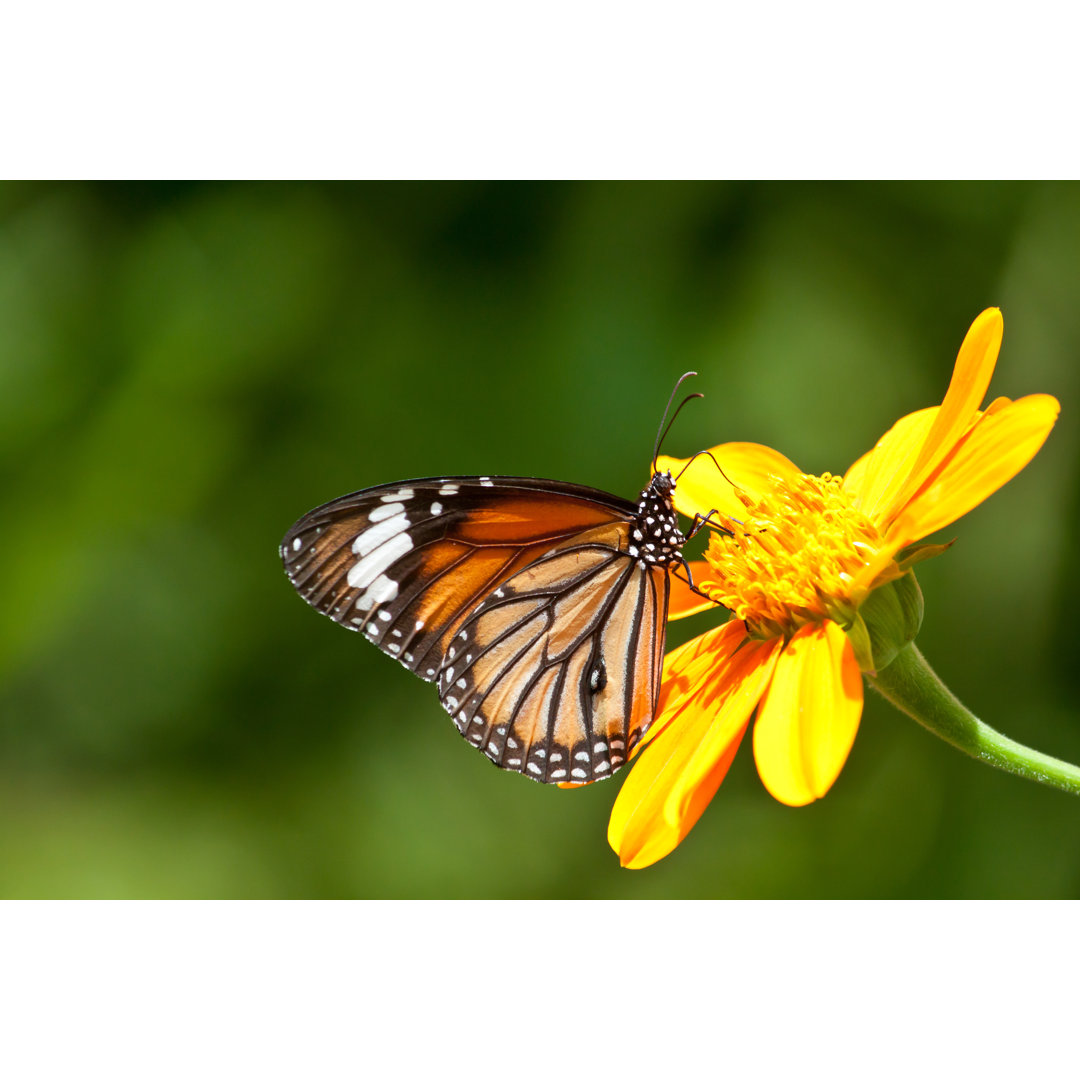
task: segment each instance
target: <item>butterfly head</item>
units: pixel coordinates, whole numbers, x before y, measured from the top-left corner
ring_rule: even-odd
[[[670,471],[656,472],[652,475],[649,485],[643,493],[643,497],[650,495],[661,498],[667,498],[669,502],[676,485]]]

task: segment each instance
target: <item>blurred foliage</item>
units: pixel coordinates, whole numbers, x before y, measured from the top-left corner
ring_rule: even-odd
[[[684,411],[666,447],[674,454],[737,438],[772,444],[809,471],[842,471],[901,414],[941,399],[962,334],[983,306],[1002,305],[1007,335],[992,394],[1055,393],[1064,416],[1043,452],[1016,481],[949,531],[957,546],[919,572],[928,607],[920,647],[956,693],[980,716],[1025,744],[1080,761],[1080,666],[1070,620],[1080,597],[1076,423],[1080,348],[1080,186],[1012,184],[8,184],[0,187],[0,542],[6,585],[0,641],[0,895],[48,897],[500,897],[1075,896],[1080,890],[1080,802],[973,763],[872,697],[846,770],[826,800],[798,811],[775,804],[757,781],[748,741],[703,820],[676,853],[648,872],[621,871],[604,838],[617,781],[563,793],[497,770],[458,737],[428,686],[300,602],[282,575],[275,546],[290,523],[314,504],[367,485],[420,475],[492,472],[560,477],[633,497],[645,481],[655,427],[675,377],[695,368],[707,400]],[[674,644],[711,624],[701,616],[671,628]]]

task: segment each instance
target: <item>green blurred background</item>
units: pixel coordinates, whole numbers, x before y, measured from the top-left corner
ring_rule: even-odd
[[[0,894],[11,897],[1036,897],[1080,894],[1080,801],[977,765],[871,696],[848,765],[825,801],[797,811],[774,803],[757,780],[748,741],[700,825],[671,857],[646,872],[621,871],[604,839],[618,780],[564,793],[497,770],[459,738],[428,685],[300,602],[284,578],[275,547],[288,526],[311,506],[357,488],[413,476],[480,473],[551,475],[634,497],[645,480],[656,425],[675,377],[693,367],[708,398],[684,411],[666,447],[677,454],[736,438],[770,443],[809,471],[842,471],[901,414],[940,401],[966,327],[985,305],[1002,305],[1007,334],[991,394],[1055,393],[1064,417],[1036,461],[1003,491],[948,531],[959,543],[918,573],[928,602],[921,648],[966,704],[1017,740],[1080,762],[1077,533],[1077,390],[1080,350],[1080,186],[1005,184],[5,184],[0,189],[0,543],[5,586],[0,618]],[[671,628],[675,644],[717,621],[701,615]]]

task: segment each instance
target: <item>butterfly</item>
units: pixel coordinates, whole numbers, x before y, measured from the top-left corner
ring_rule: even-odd
[[[678,566],[690,572],[681,548],[705,521],[697,516],[688,535],[681,533],[673,503],[676,480],[655,468],[665,430],[663,420],[653,456],[653,475],[636,503],[596,489],[567,482],[508,476],[458,476],[409,480],[376,486],[334,499],[297,520],[279,547],[289,581],[308,604],[350,630],[358,632],[423,680],[435,683],[441,703],[464,738],[499,766],[544,783],[583,784],[608,777],[624,764],[652,721],[660,691],[671,575]]]

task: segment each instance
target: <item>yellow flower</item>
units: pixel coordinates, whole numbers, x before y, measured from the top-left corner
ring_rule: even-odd
[[[914,558],[903,550],[966,514],[1019,472],[1039,450],[1058,416],[1059,403],[1048,394],[996,400],[980,411],[998,355],[1004,325],[999,309],[982,312],[965,336],[943,404],[904,416],[841,477],[805,475],[777,451],[753,443],[724,443],[690,462],[661,457],[658,467],[679,475],[674,501],[684,515],[716,513],[706,559],[691,564],[698,588],[732,611],[732,618],[667,655],[657,717],[637,749],[642,752],[613,806],[608,836],[624,867],[646,867],[671,852],[694,825],[722,781],[756,708],[753,748],[759,775],[769,792],[786,805],[804,805],[826,794],[851,750],[864,700],[860,661],[869,664],[860,609],[875,590],[902,580]],[[669,617],[681,617],[713,606],[687,588],[674,586]]]

